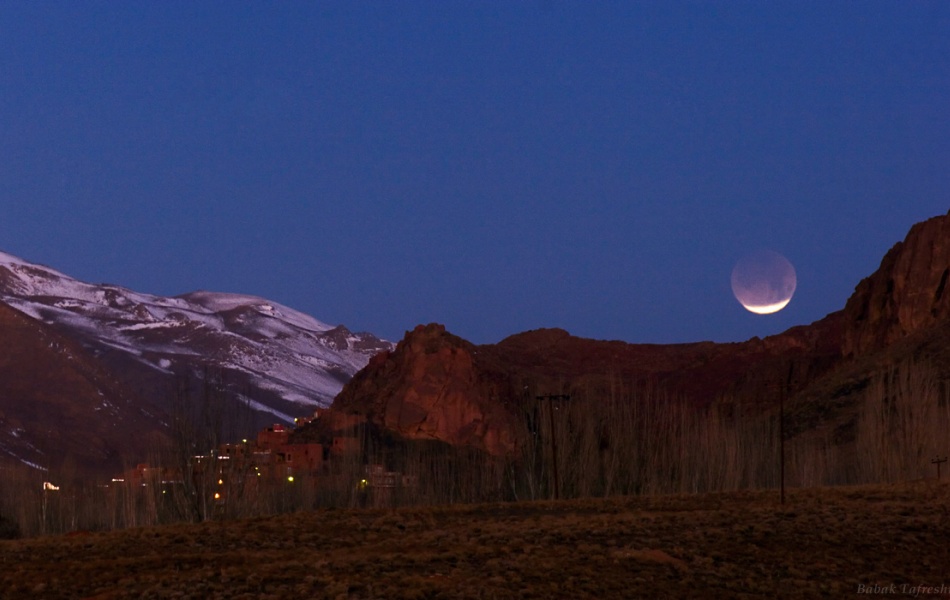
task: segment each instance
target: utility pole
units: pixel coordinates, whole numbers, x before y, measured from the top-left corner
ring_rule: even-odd
[[[780,501],[784,506],[785,500],[785,453],[784,440],[785,436],[784,429],[784,404],[786,392],[784,389],[780,397],[780,430],[779,434],[780,440]]]
[[[938,454],[933,460],[932,458],[931,463],[936,465],[937,469],[937,480],[939,481],[941,477],[941,464],[946,462],[949,460],[946,456],[941,459]]]
[[[780,503],[785,505],[785,407],[785,401],[791,385],[794,369],[794,362],[790,361],[788,374],[785,385],[780,394],[780,429],[779,433],[780,441]]]
[[[548,401],[550,431],[552,450],[552,463],[554,495],[555,500],[559,500],[559,480],[558,473],[557,444],[555,430],[554,412],[555,408],[554,402],[563,400],[568,401],[571,399],[570,395],[540,395],[535,398],[540,401]]]

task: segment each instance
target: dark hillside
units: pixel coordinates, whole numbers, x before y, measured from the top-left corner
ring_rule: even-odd
[[[132,397],[82,346],[45,325],[0,302],[0,329],[3,337],[0,352],[0,460],[16,463],[26,460],[44,468],[58,469],[67,461],[77,468],[109,472],[121,466],[127,449],[142,446],[142,436],[153,431],[155,415],[128,409]],[[161,438],[155,437],[152,441],[157,444]]]

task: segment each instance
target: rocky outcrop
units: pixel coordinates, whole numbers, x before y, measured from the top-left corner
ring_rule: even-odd
[[[950,213],[914,225],[904,240],[892,247],[885,256],[876,272],[859,283],[844,310],[846,325],[842,349],[844,354],[852,357],[883,348],[915,332],[935,325],[950,316],[950,289],[947,289],[950,275]]]
[[[500,456],[518,448],[520,425],[535,394],[573,394],[608,397],[612,386],[647,386],[704,407],[724,397],[745,405],[768,404],[784,391],[793,391],[825,372],[840,359],[840,312],[810,326],[794,328],[780,335],[733,344],[702,343],[665,345],[634,344],[578,338],[561,329],[540,329],[511,336],[497,344],[476,346],[447,332],[441,324],[420,325],[406,335],[393,352],[379,353],[344,389],[334,402],[332,411],[363,415],[370,423],[409,439],[436,439],[453,445],[476,447]]]
[[[487,369],[479,365],[477,347],[447,332],[443,325],[431,324],[417,327],[406,335],[393,351],[376,355],[365,369],[356,375],[334,402],[334,410],[365,415],[370,422],[409,439],[434,439],[461,446],[471,446],[499,455],[511,451],[515,443],[512,418],[499,401],[499,391]]]
[[[699,406],[705,406],[725,396],[746,404],[766,401],[775,397],[782,386],[791,386],[793,392],[807,380],[824,372],[840,359],[840,313],[833,313],[816,323],[793,328],[780,334],[739,343],[633,344],[617,341],[603,341],[575,337],[562,330],[536,330],[514,335],[492,346],[479,346],[480,354],[487,356],[496,355],[495,364],[502,365],[542,393],[569,393],[571,389],[580,385],[609,386],[617,382],[638,382],[661,388],[673,396],[684,398]]]

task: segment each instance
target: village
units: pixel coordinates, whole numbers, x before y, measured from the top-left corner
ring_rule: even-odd
[[[293,426],[274,424],[259,430],[255,438],[220,444],[205,454],[191,456],[174,466],[140,463],[112,478],[108,486],[128,492],[147,488],[169,494],[185,489],[218,507],[224,507],[238,495],[244,500],[267,493],[293,493],[313,496],[317,489],[351,497],[360,505],[385,506],[391,501],[395,490],[411,490],[417,481],[416,477],[388,470],[384,464],[372,463],[364,464],[361,431],[362,417],[346,415],[319,408],[311,416],[296,418]],[[292,443],[291,437],[295,429],[320,419],[333,434],[328,444],[314,442]]]

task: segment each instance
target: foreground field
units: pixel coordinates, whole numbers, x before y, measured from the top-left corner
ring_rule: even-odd
[[[526,598],[634,598],[851,597],[873,591],[922,596],[950,594],[950,485],[923,482],[911,485],[790,491],[785,505],[779,504],[777,492],[749,492],[712,495],[522,503],[397,510],[330,510],[259,519],[73,535],[0,543],[0,595],[4,598]]]

